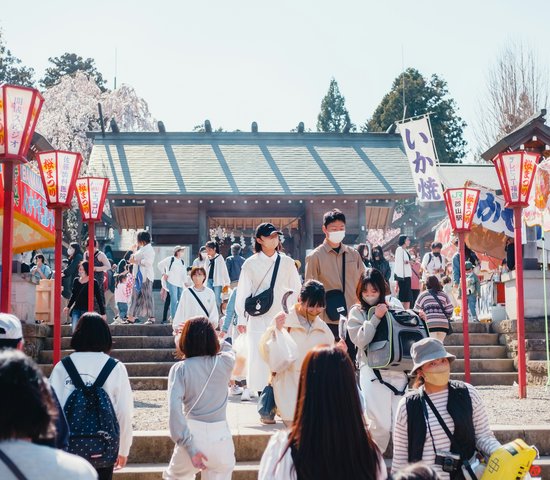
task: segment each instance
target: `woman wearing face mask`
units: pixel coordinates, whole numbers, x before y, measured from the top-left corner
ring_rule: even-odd
[[[441,479],[464,479],[461,469],[462,461],[469,461],[474,457],[476,448],[489,457],[500,446],[489,427],[488,419],[484,406],[477,390],[469,384],[458,381],[450,381],[450,364],[456,357],[448,353],[441,342],[434,338],[426,338],[412,345],[411,352],[414,365],[411,375],[416,375],[415,387],[419,390],[412,391],[400,401],[397,411],[393,441],[393,456],[392,471],[396,471],[409,463],[423,461],[439,473]],[[459,457],[455,471],[451,473],[449,467],[442,468],[443,459],[448,458],[447,463],[453,464],[451,454]],[[442,424],[447,427],[454,441],[451,441]]]
[[[303,361],[309,350],[318,345],[334,345],[334,336],[325,322],[320,319],[319,314],[325,309],[325,290],[322,284],[314,280],[309,280],[302,287],[297,304],[292,307],[287,314],[281,312],[274,319],[275,327],[279,330],[285,329],[296,344],[296,357],[284,367],[284,370],[276,370],[276,366],[270,363],[269,346],[268,342],[284,341],[284,337],[274,336],[272,330],[268,330],[261,340],[260,345],[260,352],[273,373],[272,384],[276,403],[279,414],[287,426],[291,424],[294,417],[300,373]],[[345,341],[340,342],[345,350]]]
[[[398,242],[398,246],[395,252],[394,273],[394,277],[397,282],[399,291],[398,296],[399,300],[402,302],[405,309],[409,309],[412,301],[411,276],[412,278],[411,261],[411,256],[408,250],[411,242],[410,238],[405,235],[400,235]]]
[[[62,294],[64,298],[68,300],[71,295],[71,291],[74,281],[78,276],[78,267],[83,258],[81,247],[77,242],[72,242],[67,250],[68,260],[67,266],[62,273],[62,279],[63,289]]]
[[[381,272],[385,280],[388,284],[390,283],[391,271],[391,267],[389,263],[386,259],[383,252],[381,246],[377,246],[373,248],[371,266]]]
[[[199,250],[198,256],[194,260],[192,266],[195,267],[201,267],[205,268],[205,267],[207,260],[207,255],[206,248],[205,246],[201,246]]]
[[[396,309],[403,309],[398,299],[386,296],[387,285],[382,275],[378,270],[370,269],[362,275],[357,287],[357,295],[361,303],[352,307],[349,314],[347,326],[350,339],[358,348],[358,360],[360,371],[360,386],[365,400],[367,415],[370,421],[370,433],[382,452],[386,450],[390,437],[395,412],[398,404],[408,384],[408,377],[404,371],[384,370],[373,370],[367,365],[366,348],[375,336],[376,330],[389,308]],[[368,311],[375,306],[374,315],[368,318]]]

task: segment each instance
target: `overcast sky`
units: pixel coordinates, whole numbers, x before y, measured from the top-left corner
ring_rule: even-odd
[[[115,47],[118,53],[117,84],[129,83],[148,103],[154,117],[165,122],[168,131],[188,131],[208,117],[214,127],[248,130],[252,121],[258,121],[260,131],[288,131],[302,121],[314,131],[321,100],[328,88],[330,77],[336,77],[353,120],[358,126],[367,120],[404,66],[417,68],[425,75],[436,73],[448,81],[451,94],[457,101],[460,115],[470,124],[465,136],[473,148],[475,140],[474,129],[480,103],[484,97],[487,68],[507,41],[525,41],[537,50],[542,64],[550,58],[549,22],[550,0],[463,0],[456,2],[429,0],[276,0],[145,1],[141,0],[95,0],[91,2],[68,0],[29,0],[1,10],[0,21],[8,46],[26,65],[35,67],[39,79],[48,63],[48,57],[73,52],[85,57],[93,57],[112,89],[115,72]]]

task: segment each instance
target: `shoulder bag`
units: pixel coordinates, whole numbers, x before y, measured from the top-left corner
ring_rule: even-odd
[[[207,318],[209,318],[210,315],[208,311],[202,302],[199,298],[197,294],[194,292],[192,287],[191,287],[188,289],[190,292],[194,297],[204,312]]]
[[[13,474],[16,479],[19,480],[27,480],[27,478],[9,457],[1,450],[0,451],[0,459],[8,468]]]
[[[219,360],[219,354],[217,354],[215,360],[212,370],[209,376],[204,385],[202,390],[192,406],[191,407],[185,414],[186,418],[188,417],[191,412],[195,407],[203,396],[208,385],[215,370]]]
[[[331,321],[339,321],[341,315],[347,316],[347,306],[345,298],[345,259],[346,253],[344,252],[342,256],[342,290],[334,289],[326,292],[325,299],[326,297],[326,314]]]
[[[447,314],[445,309],[436,293],[431,290],[428,290],[430,294],[431,294],[438,304],[443,313],[446,317],[448,321],[448,332],[447,334],[449,335],[453,333],[453,331],[450,320],[450,316]]]
[[[245,301],[245,311],[251,316],[259,316],[268,312],[273,305],[274,297],[274,287],[280,263],[280,254],[277,253],[277,258],[274,265],[274,270],[269,288],[258,294],[257,295],[257,289],[253,296],[248,297]],[[271,269],[271,266],[264,276],[258,288],[258,290]]]

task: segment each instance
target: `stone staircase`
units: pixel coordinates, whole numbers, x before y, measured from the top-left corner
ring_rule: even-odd
[[[162,472],[167,466],[173,450],[173,444],[166,431],[150,431],[146,432],[134,432],[134,439],[127,467],[115,473],[115,479],[120,480],[157,480],[162,478]],[[233,480],[256,480],[258,473],[261,457],[270,437],[275,429],[262,427],[253,432],[250,427],[246,433],[238,433],[235,429],[233,435],[237,464],[232,476]],[[526,443],[535,445],[539,450],[541,458],[534,462],[543,469],[539,478],[550,478],[550,428],[546,426],[531,426],[523,427],[502,425],[492,427],[497,438],[503,443],[519,438],[525,439]],[[385,458],[386,466],[391,467],[391,458]]]
[[[153,390],[166,389],[168,372],[175,361],[175,352],[174,339],[170,325],[110,325],[113,338],[112,356],[126,364],[133,390]],[[489,326],[481,323],[470,323],[471,383],[475,385],[512,385],[517,379],[517,374],[514,368],[514,360],[507,356],[506,345],[499,345],[499,335],[495,333],[488,333]],[[453,323],[454,333],[444,341],[449,352],[457,356],[452,368],[454,379],[464,380],[464,359],[462,324]],[[39,354],[37,360],[47,376],[50,372],[53,355],[53,338],[47,338],[44,343],[44,348]],[[62,356],[70,354],[70,325],[62,326]]]

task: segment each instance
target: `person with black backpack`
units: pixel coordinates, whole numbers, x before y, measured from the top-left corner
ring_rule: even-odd
[[[183,291],[187,273],[183,258],[184,246],[176,246],[174,249],[173,255],[167,257],[158,263],[158,268],[161,273],[162,271],[162,279],[164,280],[170,299],[170,313],[172,320],[174,319],[181,296]]]
[[[55,365],[50,377],[50,385],[56,393],[69,423],[70,434],[68,451],[87,459],[97,471],[99,480],[111,480],[114,470],[125,466],[132,441],[133,398],[127,371],[124,364],[114,359],[108,355],[112,347],[112,337],[108,326],[101,316],[96,313],[87,312],[81,316],[71,340],[71,347],[76,351]]]

